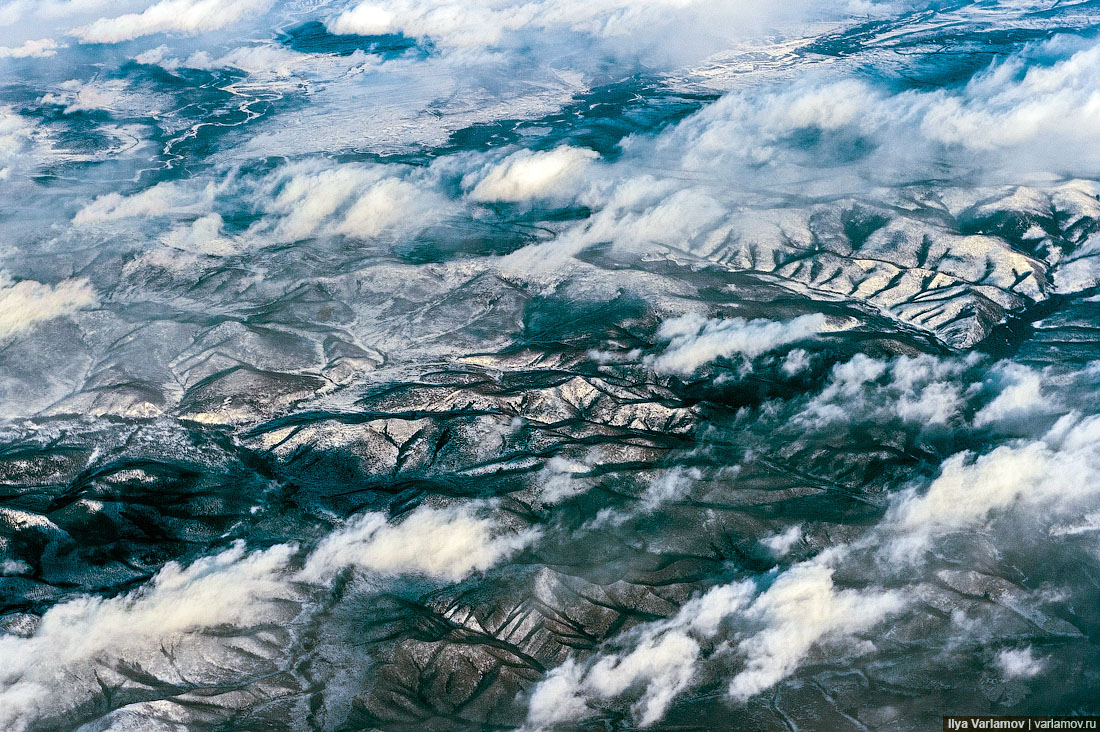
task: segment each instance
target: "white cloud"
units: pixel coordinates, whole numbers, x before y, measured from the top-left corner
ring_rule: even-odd
[[[689,250],[708,240],[728,215],[728,210],[704,188],[678,189],[680,184],[646,175],[617,181],[613,177],[578,193],[580,202],[597,211],[582,223],[568,229],[550,242],[525,247],[497,260],[503,270],[531,279],[538,277],[559,278],[563,269],[575,255],[594,245],[610,243],[617,253],[646,255],[663,248]]]
[[[140,53],[133,58],[136,63],[147,65],[159,65],[170,70],[178,68],[181,63],[178,59],[174,59],[170,57],[171,50],[167,44],[162,45],[149,49]]]
[[[889,420],[896,418],[908,422],[932,426],[946,424],[954,420],[961,420],[961,411],[966,402],[963,386],[955,380],[969,366],[966,359],[941,359],[926,355],[898,358],[890,362],[881,361],[858,353],[849,361],[834,366],[825,389],[809,401],[794,421],[808,427],[821,428],[838,421]]]
[[[224,69],[237,69],[254,77],[280,79],[296,75],[328,77],[347,71],[352,68],[364,69],[370,65],[378,63],[377,58],[358,51],[348,56],[302,53],[274,44],[241,46],[221,55],[216,55],[204,50],[197,51],[184,58],[173,56],[172,51],[167,45],[162,45],[138,54],[134,59],[137,63],[159,66],[173,73],[182,68],[207,70]]]
[[[382,7],[365,1],[345,11],[328,23],[328,27],[331,32],[338,34],[379,35],[391,33],[394,29],[395,14]]]
[[[284,214],[274,233],[281,239],[296,240],[310,236],[331,219],[342,206],[357,192],[381,180],[384,174],[379,170],[350,166],[319,170],[303,166],[291,166],[270,177],[268,183],[268,190],[275,192],[278,185],[277,195],[269,205],[270,210]]]
[[[1018,148],[1022,145],[1040,143],[1045,150],[1055,140],[1087,142],[1096,140],[1097,133],[1092,122],[1100,111],[1100,84],[1097,80],[1097,72],[1100,68],[1100,46],[1093,46],[1049,67],[1034,66],[1024,71],[1025,61],[1017,56],[972,79],[961,94],[931,93],[921,119],[921,131],[934,140],[976,149]]]
[[[356,197],[346,211],[343,220],[336,226],[336,231],[350,236],[375,237],[389,229],[400,227],[413,231],[443,217],[451,208],[444,199],[405,180],[386,179],[380,181]]]
[[[1001,388],[996,397],[974,415],[974,426],[985,426],[1007,419],[1022,418],[1036,414],[1048,413],[1053,405],[1050,398],[1043,394],[1041,388],[1042,382],[1040,374],[1026,367],[1015,364],[1007,364],[996,369],[994,375]]]
[[[66,279],[53,286],[30,280],[16,281],[0,270],[0,338],[5,338],[26,330],[38,323],[60,317],[97,304],[98,300],[94,290],[86,279]]]
[[[636,725],[651,724],[663,717],[672,699],[691,685],[709,658],[735,658],[738,664],[729,681],[729,696],[744,701],[790,677],[813,653],[860,654],[874,651],[874,640],[853,640],[893,616],[920,612],[906,598],[925,596],[924,589],[938,566],[935,555],[927,552],[935,540],[955,532],[991,537],[990,524],[1008,515],[1051,527],[1035,536],[1066,536],[1096,530],[1095,512],[1084,512],[1085,520],[1069,524],[1100,497],[1100,416],[1066,415],[1039,439],[1018,439],[1001,445],[981,456],[962,452],[943,461],[938,475],[923,487],[896,493],[884,520],[851,543],[837,545],[760,581],[722,585],[685,605],[676,616],[643,625],[621,636],[588,660],[574,660],[550,673],[531,695],[528,724],[539,729],[593,715],[601,701],[629,699]],[[936,395],[949,383],[953,416],[970,400],[978,399],[980,390],[952,381],[982,363],[981,358],[904,357],[885,362],[861,356],[834,368],[833,379],[824,387],[835,407],[849,406],[856,419],[871,413],[897,417],[899,401],[913,400],[931,389]],[[1002,651],[993,663],[1006,678],[1028,678],[1042,672],[1046,663],[1028,650]],[[798,526],[760,540],[780,557],[802,537]],[[954,622],[955,633],[977,633],[979,625]],[[840,586],[833,576],[858,577],[858,586]],[[926,410],[932,416],[942,411],[939,404]]]
[[[690,685],[694,677],[700,650],[700,641],[714,636],[725,619],[743,608],[752,596],[752,584],[746,582],[715,587],[686,603],[674,617],[644,625],[624,639],[631,642],[633,648],[627,653],[602,653],[582,665],[571,658],[550,672],[532,691],[528,704],[528,725],[540,729],[590,716],[593,712],[586,700],[616,698],[634,688],[641,688],[640,697],[632,708],[635,724],[648,727],[661,719],[676,696]]]
[[[702,479],[702,473],[696,468],[685,468],[681,466],[676,466],[666,472],[648,485],[641,497],[643,508],[648,511],[653,511],[665,503],[681,499],[694,482]]]
[[[47,611],[31,637],[0,635],[0,728],[17,732],[33,728],[36,721],[75,705],[101,691],[88,665],[103,659],[156,655],[152,650],[192,632],[225,624],[244,628],[275,616],[272,601],[292,595],[281,576],[296,548],[284,545],[248,555],[240,542],[228,551],[198,560],[186,568],[174,563],[167,564],[142,588],[114,598],[84,597],[64,602]]]
[[[384,234],[412,234],[452,214],[456,209],[455,204],[436,190],[432,181],[421,179],[420,173],[397,166],[366,166],[350,164],[334,167],[325,167],[315,163],[289,164],[260,182],[255,195],[258,204],[277,216],[257,224],[256,232],[271,236],[280,241],[295,241],[314,236],[339,234],[369,239]]]
[[[546,462],[543,468],[538,475],[538,487],[540,499],[547,504],[556,504],[582,492],[588,487],[575,476],[580,473],[587,473],[591,468],[585,464],[569,460],[559,456],[555,456]]]
[[[900,534],[895,543],[895,555],[913,558],[937,535],[974,526],[994,514],[1021,505],[1043,509],[1044,520],[1052,520],[1100,493],[1100,416],[1083,418],[1072,413],[1060,419],[1042,439],[1004,444],[983,455],[976,456],[966,452],[954,455],[944,462],[938,476],[924,492],[908,491],[897,501],[891,511],[889,525]]]
[[[599,155],[592,150],[563,146],[547,152],[535,152],[524,150],[514,153],[490,168],[478,180],[473,173],[463,181],[466,186],[474,185],[469,197],[476,201],[509,201],[513,202],[573,194],[583,180],[588,167]]]
[[[1015,56],[977,75],[963,88],[889,93],[867,82],[841,78],[805,78],[783,87],[731,93],[663,136],[657,143],[664,150],[680,150],[689,168],[712,170],[718,165],[743,167],[767,164],[771,175],[792,169],[777,167],[785,162],[813,167],[816,162],[789,138],[792,132],[816,129],[824,138],[855,137],[870,145],[869,155],[841,161],[877,178],[876,168],[889,180],[897,178],[899,166],[908,166],[910,173],[932,169],[946,152],[958,167],[982,170],[1056,171],[1063,167],[1094,172],[1100,164],[1100,156],[1089,152],[1074,157],[1067,151],[1097,142],[1100,135],[1092,121],[1100,109],[1100,45],[1093,45],[1049,66],[1030,65],[1025,56]],[[835,185],[854,185],[856,181],[845,181],[840,170],[832,170]]]
[[[127,83],[123,80],[113,80],[102,82],[82,82],[78,80],[70,80],[59,85],[57,91],[47,93],[40,99],[40,103],[61,105],[65,107],[64,113],[69,114],[80,111],[90,111],[101,110],[114,111],[119,106],[130,100],[130,96],[127,92]]]
[[[781,367],[784,374],[792,377],[807,370],[810,367],[812,360],[808,352],[803,349],[792,349],[784,359]]]
[[[72,220],[76,226],[101,225],[126,219],[199,218],[161,237],[171,246],[200,253],[224,254],[240,247],[240,242],[231,242],[220,234],[221,220],[214,207],[219,197],[231,193],[263,213],[246,233],[236,238],[258,244],[299,241],[311,237],[340,235],[363,238],[410,235],[457,211],[455,203],[436,190],[434,181],[425,173],[400,166],[331,165],[315,161],[287,165],[261,178],[242,178],[233,173],[200,188],[193,182],[163,182],[132,195],[104,194],[82,208]]]
[[[586,677],[586,683],[596,695],[603,697],[617,696],[641,681],[645,686],[642,695],[632,709],[637,724],[642,727],[650,726],[661,719],[673,699],[691,683],[700,648],[697,642],[684,633],[673,631],[645,638],[628,654],[621,656],[604,656],[590,669]]]
[[[760,542],[767,547],[777,556],[785,556],[802,538],[802,534],[801,525],[793,525],[787,529],[764,539]]]
[[[662,718],[675,697],[691,685],[700,662],[702,643],[713,641],[725,622],[749,630],[732,649],[742,658],[741,670],[733,676],[729,686],[729,696],[741,701],[760,692],[791,674],[816,645],[826,641],[836,642],[868,629],[904,607],[903,597],[891,591],[842,589],[835,588],[830,561],[843,554],[839,552],[794,565],[760,593],[751,581],[720,585],[685,604],[676,616],[641,626],[621,640],[632,642],[628,653],[602,652],[582,666],[573,660],[554,670],[533,690],[528,707],[528,724],[536,729],[589,716],[593,712],[585,700],[617,698],[640,686],[641,696],[631,707],[636,725],[652,725]]]
[[[636,507],[625,510],[609,507],[599,510],[595,517],[585,523],[582,530],[595,530],[610,526],[616,527],[621,526],[629,520],[643,513],[653,513],[669,502],[682,500],[694,483],[704,476],[698,468],[686,468],[682,466],[674,466],[649,482],[639,496],[640,500]]]
[[[818,642],[833,637],[843,637],[866,630],[903,607],[903,599],[896,592],[839,590],[833,584],[833,570],[823,562],[815,560],[797,565],[779,576],[775,583],[757,598],[746,612],[747,618],[763,622],[764,628],[738,643],[738,651],[746,657],[744,667],[730,681],[729,694],[735,699],[744,700],[770,687],[790,674]]]
[[[330,18],[326,25],[333,33],[371,35],[399,32],[414,38],[427,38],[439,48],[468,50],[501,47],[533,35],[578,34],[603,41],[610,50],[633,54],[645,51],[651,63],[671,59],[700,58],[755,30],[784,19],[803,17],[807,12],[838,17],[849,14],[848,7],[826,13],[805,2],[761,4],[739,3],[710,3],[699,0],[553,0],[533,4],[522,0],[488,0],[473,6],[453,0],[365,0]]]
[[[902,395],[897,404],[897,413],[903,420],[933,425],[945,424],[957,415],[963,403],[963,398],[958,385],[950,382],[938,381],[926,385],[911,395]]]
[[[364,514],[322,541],[310,556],[302,573],[303,578],[313,581],[324,580],[340,569],[349,566],[380,574],[413,573],[456,582],[472,573],[485,570],[531,543],[539,536],[536,530],[507,531],[491,518],[479,515],[476,507],[442,508],[438,509],[425,506],[416,510],[396,524],[388,524],[382,514]]]
[[[477,515],[473,506],[441,509],[420,507],[395,526],[388,524],[383,514],[365,513],[332,533],[305,557],[303,569],[296,569],[301,552],[296,544],[283,544],[248,553],[242,541],[217,554],[201,558],[186,567],[170,561],[149,581],[132,592],[114,597],[84,596],[62,602],[46,611],[34,631],[26,637],[0,634],[0,728],[12,732],[25,732],[41,721],[85,703],[103,692],[100,683],[106,678],[125,686],[125,679],[111,674],[115,664],[134,664],[169,683],[193,684],[202,679],[212,683],[231,682],[260,668],[273,673],[286,649],[263,642],[242,655],[238,645],[246,635],[227,637],[206,631],[228,625],[241,631],[272,623],[292,632],[317,609],[308,599],[347,566],[378,575],[415,574],[453,582],[473,572],[483,571],[536,538],[533,530],[506,531],[489,517]]]
[[[126,196],[116,193],[109,193],[98,197],[78,211],[73,220],[74,225],[81,226],[129,218],[146,218],[201,213],[209,209],[219,188],[213,184],[197,190],[183,183],[167,182],[158,184],[136,194]]]
[[[32,566],[21,560],[4,559],[0,561],[0,576],[16,576],[32,572]]]
[[[226,256],[237,252],[240,247],[232,240],[222,235],[223,218],[218,214],[214,213],[199,218],[188,226],[174,229],[163,236],[161,240],[166,246],[189,253],[216,256]]]
[[[34,40],[28,40],[16,47],[0,46],[0,58],[44,58],[56,55],[58,50],[67,47],[49,38]]]
[[[0,106],[0,181],[10,176],[11,166],[19,163],[33,142],[36,131],[34,123],[25,119],[10,107]]]
[[[70,31],[84,43],[117,43],[136,39],[143,36],[162,33],[183,33],[192,34],[217,30],[245,19],[254,17],[268,11],[274,0],[161,0],[139,13],[129,13],[111,18],[101,18],[87,25]]]
[[[1046,667],[1043,659],[1036,657],[1030,646],[1022,649],[1005,649],[999,652],[995,659],[995,665],[1005,678],[1012,679],[1036,677]]]
[[[656,338],[669,344],[660,355],[647,357],[646,362],[657,371],[685,375],[689,375],[700,367],[717,359],[740,355],[750,359],[777,348],[818,334],[827,325],[824,316],[817,314],[804,315],[785,322],[758,319],[749,321],[741,318],[721,319],[708,319],[694,312],[665,321],[659,328]]]
[[[528,723],[537,730],[565,722],[581,719],[591,714],[583,688],[585,669],[572,658],[568,658],[565,662],[551,670],[547,675],[533,690],[528,703]]]

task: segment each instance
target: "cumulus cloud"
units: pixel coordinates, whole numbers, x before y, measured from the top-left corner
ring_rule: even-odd
[[[899,553],[911,556],[913,551],[923,549],[936,535],[968,528],[985,520],[992,514],[1020,505],[1044,508],[1046,518],[1052,519],[1100,493],[1100,417],[1063,416],[1040,440],[1021,440],[1002,445],[985,454],[959,453],[944,461],[937,478],[923,491],[908,491],[891,510],[891,525],[902,535],[897,542]]]
[[[865,175],[874,175],[877,167],[893,181],[904,164],[912,171],[932,170],[947,150],[959,167],[992,170],[1048,171],[1063,166],[1083,172],[1095,171],[1100,159],[1090,153],[1074,158],[1063,151],[1097,141],[1095,126],[1091,124],[1100,96],[1096,73],[1100,66],[1100,45],[1092,45],[1048,66],[1030,64],[1025,51],[977,75],[961,89],[916,90],[892,93],[870,82],[848,78],[810,77],[785,86],[731,93],[657,141],[661,149],[681,151],[686,162],[712,170],[716,165],[767,166],[773,175],[783,166],[813,167],[812,155],[836,155],[821,140],[861,140],[871,154],[836,158],[833,162],[855,167]],[[809,147],[791,136],[800,131],[816,131],[821,136]],[[833,176],[838,185],[856,185],[856,180],[847,181],[834,169]]]
[[[74,313],[81,309],[95,306],[98,300],[94,290],[86,279],[68,279],[52,285],[29,280],[15,281],[8,273],[0,272],[0,340],[29,329],[38,323]]]
[[[222,235],[223,219],[218,213],[212,213],[197,219],[188,226],[173,229],[162,237],[161,241],[167,246],[184,252],[202,255],[219,256],[230,255],[238,251],[239,247],[234,241]]]
[[[278,76],[288,76],[312,60],[314,56],[271,45],[237,48],[222,56],[214,57],[203,51],[197,52],[179,64],[188,68],[206,69],[227,68],[235,68],[250,74],[270,74]]]
[[[267,12],[274,0],[160,0],[141,12],[129,13],[111,18],[102,18],[71,31],[82,43],[117,43],[159,33],[184,33],[191,34],[217,30],[240,21]]]
[[[385,234],[412,234],[443,219],[456,211],[456,204],[434,189],[434,181],[422,179],[422,174],[396,166],[367,166],[351,164],[328,168],[311,162],[289,165],[265,178],[258,186],[255,196],[259,204],[274,216],[271,220],[259,223],[257,230],[282,241],[295,241],[313,236],[340,234],[355,237],[370,238]]]
[[[1100,473],[1100,453],[1093,441],[1100,432],[1100,418],[1071,412],[1049,423],[1063,409],[1049,396],[1044,374],[1018,364],[998,363],[990,371],[981,357],[973,354],[965,358],[903,357],[884,362],[861,354],[835,367],[822,392],[809,400],[792,422],[798,429],[826,426],[837,420],[884,422],[895,417],[924,424],[933,419],[957,420],[961,427],[964,412],[974,410],[973,427],[996,431],[1006,419],[1012,435],[1021,427],[1010,421],[1039,414],[1043,431],[1037,437],[1000,440],[994,449],[981,454],[963,450],[944,459],[936,476],[924,486],[911,488],[896,495],[874,541],[912,559],[936,537],[984,524],[996,516],[1020,507],[1039,508],[1045,522],[1060,520],[1099,495],[1096,480]],[[1092,389],[1087,369],[1076,381],[1061,381],[1068,394],[1082,388]],[[1051,530],[1071,532],[1074,528],[1060,523]],[[991,384],[998,391],[991,401],[987,392]]]
[[[632,708],[636,724],[648,727],[661,719],[676,696],[690,685],[695,674],[700,648],[699,640],[713,637],[724,620],[745,606],[753,594],[751,582],[718,586],[686,603],[674,617],[645,625],[622,641],[632,642],[632,650],[625,653],[608,652],[581,664],[572,659],[554,669],[533,689],[528,704],[528,724],[536,730],[583,718],[594,713],[587,700],[617,697],[632,688],[641,687],[640,697]]]
[[[728,210],[705,189],[693,187],[682,188],[680,184],[669,180],[659,180],[647,174],[618,180],[611,178],[577,193],[579,201],[595,210],[594,214],[583,222],[566,230],[547,243],[525,247],[498,260],[498,264],[503,270],[530,278],[559,278],[571,259],[588,248],[602,244],[611,244],[614,252],[629,255],[645,255],[656,250],[692,250],[720,234],[722,221],[728,216]]]
[[[285,544],[262,552],[247,553],[241,542],[227,551],[198,560],[186,568],[170,562],[144,587],[116,598],[84,597],[65,602],[47,610],[31,637],[0,635],[0,727],[17,732],[32,728],[35,722],[77,704],[100,690],[85,665],[103,657],[123,658],[148,655],[151,649],[194,631],[224,625],[245,627],[273,617],[272,601],[293,595],[279,573],[285,570],[296,548]]]
[[[818,643],[828,640],[838,640],[868,629],[904,606],[903,598],[892,592],[836,588],[828,558],[819,558],[793,566],[762,591],[749,581],[717,586],[685,604],[674,617],[646,624],[619,641],[631,643],[629,653],[606,651],[582,665],[572,660],[553,670],[532,692],[528,707],[528,725],[539,729],[589,716],[593,711],[586,700],[617,698],[632,689],[642,689],[632,708],[635,724],[648,727],[661,719],[676,696],[689,687],[698,673],[703,643],[712,643],[725,623],[745,630],[745,635],[732,650],[740,657],[741,670],[731,678],[729,696],[742,701],[787,677]]]
[[[1020,649],[1006,649],[999,651],[995,658],[995,665],[1005,678],[1011,679],[1030,678],[1037,676],[1044,668],[1045,664],[1043,660],[1035,655],[1030,646]]]
[[[917,422],[933,425],[946,424],[958,413],[963,401],[957,385],[949,382],[934,382],[923,387],[915,397],[904,396],[898,403],[898,414],[904,421]]]
[[[794,525],[783,531],[763,539],[761,543],[763,544],[778,556],[782,556],[788,553],[802,538],[802,530],[800,525]]]
[[[835,422],[867,420],[871,419],[887,421],[897,418],[907,422],[930,426],[944,425],[959,420],[966,403],[964,388],[959,379],[973,363],[971,359],[942,359],[926,355],[898,358],[887,363],[858,353],[850,360],[834,366],[824,389],[807,403],[793,421],[801,426],[820,428]]]
[[[373,3],[364,2],[354,6],[334,18],[328,25],[329,30],[338,34],[378,35],[392,32],[396,18],[393,12]]]
[[[788,679],[814,653],[859,655],[875,650],[874,640],[859,637],[888,619],[920,612],[907,598],[931,596],[927,586],[939,577],[937,556],[928,550],[950,534],[996,536],[989,529],[1001,519],[1023,520],[1050,528],[1035,535],[1065,537],[1096,530],[1095,511],[1073,522],[1100,497],[1100,417],[1070,413],[1037,438],[1014,438],[979,456],[966,451],[944,459],[935,477],[893,495],[884,519],[858,538],[754,581],[721,585],[689,603],[674,617],[645,624],[613,640],[590,659],[574,659],[550,673],[532,692],[528,709],[529,726],[543,728],[593,715],[598,701],[627,699],[639,727],[662,719],[673,699],[699,679],[705,667],[708,677],[717,670],[714,658],[722,658],[721,668],[734,667],[728,682],[728,696],[742,702]],[[940,395],[950,383],[952,420],[972,403],[983,400],[981,379],[966,385],[965,376],[986,373],[980,358],[903,357],[884,362],[861,355],[836,367],[823,391],[834,406],[848,405],[854,419],[900,417],[898,404],[931,390]],[[1007,649],[997,654],[992,663],[1005,678],[1030,678],[1042,672],[1047,662],[1028,649]],[[803,537],[801,527],[795,526],[760,541],[780,559]],[[955,633],[979,633],[957,611],[953,625]],[[703,602],[724,592],[725,602]],[[924,416],[938,414],[942,405],[935,405]],[[1025,608],[1022,598],[1011,607]]]
[[[131,218],[146,218],[201,213],[209,209],[219,188],[213,182],[200,190],[183,183],[166,182],[158,184],[138,193],[127,196],[116,193],[109,193],[98,197],[78,211],[73,220],[74,224],[81,226]]]
[[[810,367],[812,360],[808,352],[803,349],[792,349],[784,359],[781,368],[784,374],[793,377],[803,372]]]
[[[598,156],[593,150],[564,146],[547,152],[518,151],[489,169],[473,186],[470,196],[475,201],[500,201],[515,202],[574,193],[578,184],[582,182],[587,168]],[[468,187],[476,179],[472,173],[464,182]]]
[[[571,657],[552,670],[534,689],[528,701],[528,722],[534,729],[541,729],[565,722],[578,720],[591,714],[583,689],[585,669]]]
[[[293,632],[298,622],[307,620],[315,608],[309,601],[312,586],[325,586],[341,568],[351,567],[380,576],[415,574],[453,582],[511,555],[536,537],[533,531],[505,531],[485,514],[488,505],[449,508],[420,507],[396,525],[388,524],[383,514],[365,513],[332,533],[303,559],[297,544],[282,544],[249,553],[242,541],[219,553],[199,559],[187,566],[170,561],[152,579],[134,591],[111,598],[88,596],[67,600],[46,611],[32,633],[25,636],[0,635],[0,728],[23,732],[42,720],[74,708],[102,692],[101,680],[117,664],[135,663],[143,672],[173,684],[190,685],[205,677],[227,684],[239,670],[242,657],[222,648],[233,639],[206,632],[227,625],[242,631],[272,622]],[[259,647],[242,661],[273,670],[262,655],[285,651]]]
[[[775,583],[757,598],[745,613],[748,618],[763,623],[764,627],[738,643],[738,651],[746,657],[744,667],[730,681],[729,694],[735,699],[744,700],[770,687],[790,674],[817,643],[828,637],[851,635],[870,628],[903,607],[905,601],[899,594],[887,591],[861,591],[836,588],[833,581],[833,570],[820,560],[797,565],[779,576]]]
[[[468,50],[503,47],[535,34],[568,34],[601,40],[612,51],[634,54],[645,52],[651,62],[700,58],[767,24],[811,14],[821,17],[842,17],[870,9],[840,5],[826,12],[804,2],[758,4],[740,3],[709,3],[698,0],[640,0],[632,3],[624,0],[556,0],[529,4],[520,0],[492,0],[473,6],[449,0],[368,0],[357,3],[328,19],[327,26],[332,33],[370,35],[401,33],[411,37],[426,38],[439,48]]]
[[[475,572],[483,571],[525,547],[537,538],[538,530],[505,531],[491,518],[478,514],[478,507],[468,505],[455,508],[421,507],[396,524],[389,524],[382,514],[364,514],[322,541],[310,556],[302,573],[304,578],[314,581],[323,580],[339,569],[350,566],[381,574],[411,573],[456,582]]]
[[[34,150],[36,143],[40,141],[42,133],[35,122],[21,115],[12,107],[0,105],[0,181],[9,179],[13,171],[21,169],[34,158],[29,157]]]
[[[649,482],[639,496],[640,501],[635,508],[624,510],[611,507],[604,508],[597,512],[596,516],[585,524],[583,528],[589,530],[612,526],[621,526],[631,519],[639,515],[655,512],[666,504],[684,499],[690,489],[703,475],[699,469],[677,466],[665,471]],[[736,467],[731,471],[736,473]]]
[[[899,91],[873,81],[825,69],[780,83],[761,83],[734,90],[658,135],[627,138],[620,158],[594,167],[558,193],[576,196],[594,215],[560,232],[554,240],[511,253],[501,264],[509,271],[551,279],[588,247],[610,244],[614,253],[681,252],[734,270],[762,270],[811,288],[873,303],[889,316],[932,332],[952,347],[973,347],[1002,314],[1048,295],[1053,289],[1046,264],[994,234],[960,234],[958,226],[908,212],[947,206],[952,216],[982,201],[970,186],[939,193],[939,204],[926,197],[926,181],[959,174],[993,185],[1094,176],[1100,169],[1093,108],[1100,97],[1100,45],[1083,40],[1084,50],[1054,49],[1054,61],[1036,65],[1027,50],[977,75],[967,86]],[[1053,269],[1056,288],[1070,292],[1098,281],[1092,242]],[[841,196],[850,196],[853,211],[869,200],[881,200],[880,220],[867,235],[845,227],[839,212]],[[1047,210],[1084,210],[1084,201],[1071,204],[1060,182],[1049,186]],[[1004,206],[1031,215],[1034,203],[1022,197]],[[951,394],[939,395],[946,415]],[[1028,235],[1043,238],[1041,226]],[[955,206],[970,193],[969,204]]]
[[[586,682],[597,695],[605,697],[617,695],[640,681],[646,685],[640,700],[632,707],[638,726],[646,727],[660,720],[671,701],[691,682],[699,649],[699,644],[683,633],[667,632],[655,637],[644,638],[629,654],[601,658],[586,675]]]
[[[1039,143],[1049,152],[1056,152],[1051,144],[1055,141],[1087,143],[1096,139],[1096,132],[1092,121],[1100,110],[1100,87],[1096,75],[1100,65],[1100,46],[1092,46],[1050,66],[1028,65],[1023,57],[1012,58],[973,79],[960,94],[932,93],[921,118],[921,130],[932,139],[949,144],[978,149],[1019,148],[1023,145]]]
[[[32,571],[32,567],[24,561],[8,559],[0,560],[0,576],[16,576],[28,573]]]
[[[658,479],[650,483],[642,494],[642,505],[645,510],[653,511],[662,504],[682,498],[692,484],[702,478],[702,474],[697,468],[685,468],[681,466],[677,466],[666,472]]]
[[[274,233],[281,238],[292,240],[304,238],[311,235],[332,218],[343,205],[358,191],[380,181],[384,176],[384,172],[353,166],[343,166],[338,168],[321,170],[291,168],[270,179],[269,188],[276,196],[268,206],[272,211],[284,214]]]
[[[350,236],[375,237],[387,230],[405,223],[408,230],[415,230],[444,215],[449,208],[442,198],[431,192],[427,192],[414,184],[405,180],[388,179],[380,181],[356,197],[347,210],[342,221],[338,224],[336,231]]]
[[[700,367],[717,359],[739,355],[751,359],[787,344],[813,337],[826,327],[826,318],[819,314],[802,315],[786,322],[757,319],[749,321],[741,318],[721,319],[709,319],[694,312],[663,322],[657,333],[658,340],[669,343],[660,355],[647,357],[646,362],[657,371],[682,375],[689,375]]]
[[[984,426],[1007,419],[1028,417],[1036,414],[1048,413],[1052,405],[1050,398],[1042,394],[1040,374],[1026,367],[1015,364],[1007,364],[996,369],[993,376],[995,381],[999,382],[1000,389],[996,397],[975,414],[974,421],[975,426]]]
[[[18,46],[13,47],[5,46],[0,46],[0,58],[44,58],[56,55],[57,51],[66,47],[49,38],[34,40],[28,40]]]
[[[332,165],[314,161],[286,165],[263,177],[242,177],[233,172],[201,186],[191,181],[161,183],[133,194],[107,193],[80,208],[72,222],[79,227],[102,226],[121,220],[188,219],[188,227],[177,227],[160,238],[176,248],[202,253],[223,254],[240,247],[243,240],[255,243],[285,243],[321,236],[344,236],[367,239],[382,236],[407,236],[438,222],[460,209],[437,189],[437,181],[428,173],[401,166]],[[222,224],[217,201],[229,193],[252,206],[259,215],[254,224],[233,243],[219,232]]]

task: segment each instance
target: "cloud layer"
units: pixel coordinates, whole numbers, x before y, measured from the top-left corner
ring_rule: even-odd
[[[262,14],[272,6],[274,0],[231,0],[227,2],[216,2],[212,0],[161,0],[138,12],[125,14],[112,18],[102,17],[86,26],[74,29],[72,33],[83,43],[116,43],[133,40],[145,36],[164,33],[186,33],[190,34],[217,30],[247,18]]]

